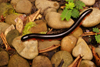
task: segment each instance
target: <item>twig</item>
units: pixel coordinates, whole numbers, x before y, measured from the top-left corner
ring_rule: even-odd
[[[53,29],[54,28],[50,29],[47,33],[48,34],[50,34]]]
[[[11,48],[8,44],[5,36],[2,32],[0,36],[1,37],[5,46],[7,51],[11,49]]]
[[[92,32],[85,32],[80,36],[85,36],[94,35],[97,33]],[[98,33],[96,34],[100,34],[100,33]]]
[[[29,22],[33,22],[39,14],[40,12],[40,8],[38,11],[29,16]]]
[[[73,61],[74,62],[67,67],[79,67],[80,63],[82,59],[81,55],[77,55],[79,56]]]

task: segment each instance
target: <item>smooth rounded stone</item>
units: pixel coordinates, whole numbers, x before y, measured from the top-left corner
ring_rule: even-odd
[[[2,22],[0,22],[0,35],[2,32],[6,32],[5,31],[10,25],[6,23]]]
[[[58,67],[59,66],[61,62],[63,62],[62,67],[67,67],[73,62],[73,58],[69,52],[65,51],[60,51],[58,52],[57,52],[52,56],[51,61],[52,65],[54,65],[54,67]]]
[[[77,38],[72,35],[69,35],[65,37],[61,40],[61,50],[64,50],[70,52],[68,53],[72,53],[72,51],[76,44],[77,40]]]
[[[60,43],[60,41],[58,40],[54,40],[48,41],[50,40],[46,40],[42,41],[39,41],[39,50],[43,50],[48,49],[53,46],[55,45],[59,45]]]
[[[100,58],[100,47],[96,47],[98,48],[95,48],[95,51],[98,55]]]
[[[1,20],[1,16],[2,14],[4,18],[6,15],[9,15],[9,11],[8,13],[9,9],[13,9],[12,5],[8,3],[2,3],[4,2],[0,3],[0,18]],[[4,0],[2,0],[2,1],[3,1]]]
[[[9,14],[11,15],[7,15],[5,21],[7,23],[11,25],[11,24],[16,25],[15,19],[21,15],[22,14]]]
[[[56,12],[58,11],[54,8],[50,8],[44,11],[44,16],[49,12]]]
[[[16,54],[12,56],[11,57],[9,61],[8,66],[9,67],[30,67],[28,61],[25,59]]]
[[[77,38],[78,38],[83,34],[83,30],[79,27],[75,29],[72,33],[72,35],[76,37]]]
[[[7,34],[6,38],[9,45],[12,46],[12,42],[15,37],[19,36],[19,34],[18,30],[14,29],[10,31],[7,33]]]
[[[96,67],[96,65],[94,64],[95,63],[89,60],[82,60],[79,67]]]
[[[21,1],[19,0],[11,0],[11,4],[14,6],[19,2],[17,1]]]
[[[97,8],[90,8],[94,10],[82,21],[82,26],[87,27],[91,27],[95,26],[100,23],[100,10]],[[83,9],[83,11],[84,11],[84,10]]]
[[[16,12],[21,13],[30,13],[32,8],[32,5],[30,1],[26,0],[19,0],[17,3],[15,8]]]
[[[94,5],[95,1],[96,0],[79,0],[82,1],[84,3],[86,4],[84,5],[92,6],[90,5]]]
[[[29,40],[22,42],[21,39],[22,36],[19,36],[15,38],[14,39],[12,43],[12,45],[21,56],[28,59],[32,59],[38,55],[38,41],[36,40]]]
[[[82,56],[82,59],[88,60],[92,60],[93,57],[92,52],[88,45],[87,44],[84,40],[84,39],[81,38],[83,37],[79,37],[76,45],[73,49],[72,54],[75,58],[76,57],[80,55]]]
[[[52,67],[51,61],[49,60],[50,59],[45,56],[40,56],[42,55],[35,57],[32,62],[32,67]]]
[[[57,10],[59,7],[59,3],[56,1],[43,0],[35,0],[35,5],[37,9],[41,9],[41,11],[39,12],[44,13],[44,11],[45,11],[50,8],[53,8]]]
[[[35,20],[36,26],[31,27],[29,30],[30,32],[35,33],[47,32],[47,28],[46,21],[44,20],[37,20],[36,21]]]
[[[5,51],[0,51],[0,66],[2,66],[7,65],[9,60],[9,56],[7,52]]]
[[[66,21],[62,21],[60,15],[61,17],[61,14],[56,12],[48,12],[45,17],[46,20],[48,25],[53,28],[56,29],[60,29],[67,28],[71,27],[74,22],[71,18],[69,21],[64,20]]]

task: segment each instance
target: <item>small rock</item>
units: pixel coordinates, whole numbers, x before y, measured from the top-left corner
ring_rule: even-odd
[[[22,42],[21,39],[22,36],[19,36],[15,38],[14,39],[12,43],[12,45],[21,56],[28,59],[32,59],[38,55],[38,41],[36,40],[29,40]]]
[[[58,40],[54,40],[48,41],[50,40],[45,40],[43,41],[39,41],[39,50],[41,50],[46,49],[54,45],[59,45],[60,43],[60,41]]]
[[[60,67],[59,65],[63,62],[63,65],[62,63],[61,67],[68,67],[73,61],[73,58],[69,52],[65,51],[61,51],[57,52],[52,56],[51,61],[52,65],[54,65],[54,67],[58,67],[59,66]],[[62,61],[62,62],[61,62],[61,61]]]
[[[55,49],[59,47],[60,45],[60,41],[58,40],[54,40],[48,41],[50,40],[45,40],[43,41],[39,41],[39,51],[40,53],[50,51]]]
[[[52,67],[51,61],[49,60],[50,59],[45,56],[38,56],[34,58],[32,62],[32,67]]]
[[[11,55],[10,61],[9,59],[8,67],[30,67],[28,61],[16,54],[12,56]]]
[[[79,27],[75,29],[72,33],[72,35],[73,35],[77,38],[78,38],[83,34],[83,30]]]
[[[90,6],[94,5],[95,1],[96,0],[90,0],[92,1],[88,0],[80,0],[84,3],[86,3],[84,4]]]
[[[18,30],[14,29],[14,30],[9,31],[6,37],[7,41],[10,46],[12,46],[12,42],[15,37],[19,36],[19,34]]]
[[[0,51],[0,66],[2,66],[7,65],[9,60],[9,56],[7,52],[5,51]]]
[[[47,32],[47,30],[46,21],[42,20],[37,20],[36,22],[35,20],[36,26],[33,27],[29,29],[30,32],[35,33]]]
[[[90,8],[94,10],[82,21],[82,26],[87,27],[91,27],[95,26],[100,23],[100,10],[97,8]],[[83,9],[83,11],[84,11],[84,10]]]
[[[26,0],[19,0],[17,3],[15,8],[16,12],[23,13],[30,13],[32,8],[32,5],[30,1]]]
[[[53,8],[57,10],[59,7],[60,6],[58,2],[56,1],[43,0],[35,0],[35,5],[37,9],[41,9],[41,12],[43,15],[44,11],[45,11],[50,8]]]
[[[10,25],[6,23],[2,22],[0,22],[0,35],[2,32],[6,32],[5,31]]]
[[[11,24],[16,25],[15,19],[21,15],[22,14],[9,14],[11,15],[7,15],[5,21],[7,23],[11,25]]]
[[[94,64],[95,63],[89,60],[82,60],[79,67],[96,67],[96,65]]]
[[[7,3],[0,3],[0,18],[1,20],[1,16],[2,14],[4,18],[6,15],[9,15],[9,10],[12,9],[14,10],[11,4]],[[2,0],[2,1],[3,1],[4,0]]]
[[[73,49],[72,54],[75,58],[76,57],[79,55],[83,56],[82,57],[82,59],[84,59],[91,60],[93,57],[92,53],[89,47],[86,42],[81,38],[83,37],[79,37],[78,41],[76,45]]]
[[[64,50],[69,52],[70,53],[71,53],[76,44],[77,40],[77,38],[72,35],[71,35],[64,37],[61,41],[61,50]]]
[[[16,6],[16,4],[19,3],[17,2],[21,0],[11,0],[11,4],[14,6]]]
[[[48,25],[52,28],[57,29],[69,28],[70,27],[73,25],[74,22],[71,18],[69,21],[63,20],[65,21],[62,21],[60,15],[61,17],[61,14],[56,12],[48,12],[45,17],[46,20]]]

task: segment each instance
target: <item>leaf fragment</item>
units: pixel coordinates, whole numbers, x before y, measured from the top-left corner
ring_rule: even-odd
[[[100,45],[100,35],[95,35],[95,38],[98,44],[99,43]]]
[[[23,31],[23,35],[31,33],[29,30],[30,28],[35,26],[37,24],[34,22],[28,22],[25,26]]]
[[[75,0],[75,5],[77,9],[83,9],[84,6],[85,8],[85,5],[82,1],[78,0],[76,2]]]
[[[69,21],[70,18],[71,20],[71,15],[74,19],[75,18],[79,17],[79,11],[81,8],[82,10],[84,6],[85,8],[85,5],[82,1],[78,0],[66,0],[67,3],[65,4],[65,8],[61,14],[61,20],[67,19],[65,20]]]
[[[99,29],[95,27],[94,29],[93,27],[93,32],[99,33]]]
[[[18,18],[17,22],[16,23],[16,29],[20,32],[18,33],[22,33],[23,27],[23,23],[22,19]]]
[[[66,19],[68,22],[71,17],[71,12],[72,10],[65,9],[62,13],[61,17],[62,17],[61,21],[62,20]]]
[[[77,9],[73,9],[72,14],[73,19],[74,18],[78,18],[79,16],[79,11]]]

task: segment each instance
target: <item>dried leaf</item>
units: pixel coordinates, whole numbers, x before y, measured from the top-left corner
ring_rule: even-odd
[[[92,32],[85,32],[80,36],[85,36],[94,35],[97,33]],[[100,33],[98,33],[96,34],[100,34]]]
[[[5,36],[2,32],[0,36],[1,38],[2,39],[7,51],[11,49],[11,48],[7,42],[7,41]]]
[[[18,20],[19,17],[23,22],[26,22],[27,19],[25,14],[23,14],[19,16],[15,19],[16,24]]]
[[[36,18],[40,12],[40,8],[38,11],[34,13],[29,16],[29,22],[33,22]]]
[[[6,29],[4,35],[5,33],[5,37],[6,36],[8,32],[16,28],[14,26],[13,24]]]
[[[22,33],[23,27],[23,23],[22,19],[18,18],[17,22],[16,23],[16,29],[20,32],[18,33]]]

